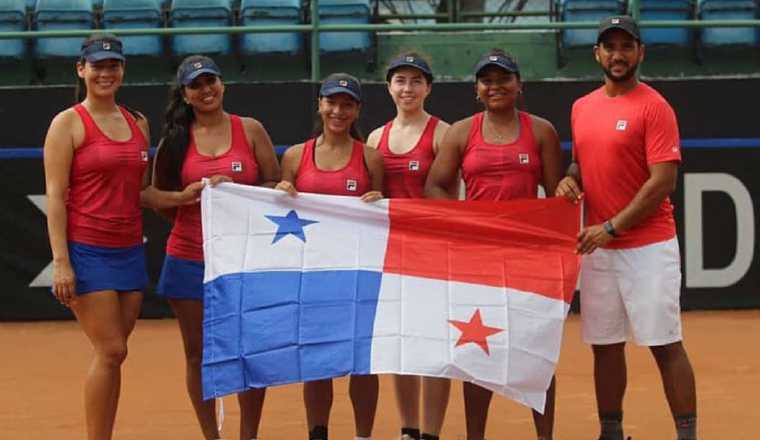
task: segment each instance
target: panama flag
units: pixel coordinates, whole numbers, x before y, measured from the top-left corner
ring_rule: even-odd
[[[559,356],[563,326],[575,286],[580,261],[574,250],[580,219],[579,207],[561,198],[504,202],[417,200],[384,200],[373,203],[362,203],[358,198],[307,194],[292,197],[280,191],[226,183],[202,191],[202,210],[205,260],[204,307],[203,395],[206,400],[252,388],[307,381],[353,374],[395,373],[453,378],[474,382],[540,411]]]

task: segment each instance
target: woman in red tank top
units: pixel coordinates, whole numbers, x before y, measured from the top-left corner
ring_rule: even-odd
[[[484,104],[486,110],[452,124],[446,135],[426,180],[425,195],[430,198],[451,198],[450,188],[457,183],[460,170],[465,181],[467,199],[504,200],[519,198],[536,198],[538,185],[542,185],[546,194],[553,195],[562,174],[562,157],[557,133],[551,123],[539,117],[517,110],[517,101],[522,92],[519,69],[515,61],[501,50],[493,50],[482,57],[475,69],[477,99]],[[467,439],[482,440],[485,434],[486,420],[492,394],[489,390],[467,382],[463,384],[467,426]],[[554,379],[548,389],[544,415],[534,411],[533,416],[538,438],[544,440],[553,439],[554,397]]]
[[[127,354],[127,341],[139,314],[142,300],[141,288],[148,284],[142,242],[142,215],[140,205],[140,192],[147,167],[149,130],[146,119],[140,114],[118,105],[115,97],[124,76],[124,60],[121,41],[109,34],[98,34],[85,39],[76,69],[79,79],[76,105],[56,115],[49,128],[44,144],[44,161],[48,207],[48,231],[53,257],[53,292],[58,300],[71,309],[94,348],[94,357],[85,382],[85,409],[88,439],[111,439],[119,394],[122,364]]]
[[[184,59],[177,70],[177,85],[172,89],[169,106],[166,111],[161,143],[156,155],[152,184],[143,194],[144,205],[157,209],[173,224],[167,244],[166,256],[157,288],[158,293],[167,298],[178,321],[185,349],[187,390],[205,439],[212,440],[220,438],[215,411],[215,400],[202,400],[201,366],[203,343],[203,249],[200,206],[197,192],[190,204],[176,204],[190,188],[202,189],[201,179],[208,178],[210,185],[227,182],[274,187],[280,176],[279,168],[271,141],[264,127],[256,120],[226,113],[223,107],[224,86],[218,66],[208,57],[195,55]],[[237,395],[240,406],[240,435],[243,440],[256,439],[266,389],[254,389]]]
[[[361,88],[358,80],[351,75],[339,73],[328,76],[320,87],[318,128],[315,138],[289,148],[282,157],[282,181],[274,188],[286,191],[295,196],[298,191],[359,197],[366,202],[373,202],[382,198],[383,167],[381,155],[374,149],[364,145],[356,125],[361,106]],[[310,440],[327,440],[327,429],[333,396],[332,379],[304,382],[304,396]],[[378,380],[376,375],[351,376],[349,390],[354,410],[357,439],[371,437],[378,396]]]
[[[416,53],[403,53],[388,64],[386,75],[388,91],[396,107],[396,118],[371,132],[366,143],[382,152],[384,167],[384,194],[390,198],[423,198],[425,180],[443,137],[449,125],[426,112],[424,107],[425,101],[432,89],[433,74],[426,60]],[[449,397],[450,379],[404,375],[394,375],[394,382],[397,405],[401,417],[401,440],[437,439],[441,429]],[[420,396],[421,388],[424,423],[420,426]]]

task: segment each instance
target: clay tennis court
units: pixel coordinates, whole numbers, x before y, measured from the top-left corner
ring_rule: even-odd
[[[91,355],[89,343],[75,322],[33,322],[29,323],[0,323],[0,439],[35,439],[80,440],[85,438],[81,388]],[[685,340],[697,377],[700,440],[754,440],[759,438],[760,350],[757,345],[760,332],[760,310],[747,311],[689,312],[683,314]],[[174,439],[201,439],[200,433],[184,390],[184,363],[178,329],[175,320],[139,320],[130,344],[130,353],[124,368],[122,391],[114,438],[118,440]],[[573,314],[567,322],[559,368],[555,438],[559,440],[596,440],[597,428],[592,378],[592,360],[589,348],[580,342],[580,318]],[[625,427],[634,440],[673,439],[675,434],[654,362],[647,349],[630,346],[628,391],[625,406]],[[307,439],[300,385],[269,389],[258,439]],[[528,409],[497,397],[491,407],[488,434],[489,439],[535,439]],[[398,431],[398,419],[390,377],[382,377],[380,399],[373,439],[379,440],[396,439]],[[353,439],[353,423],[345,378],[337,382],[330,429],[332,439]],[[442,439],[465,440],[461,387],[457,382],[453,390]],[[234,398],[226,398],[224,432],[226,439],[237,439],[238,412]]]

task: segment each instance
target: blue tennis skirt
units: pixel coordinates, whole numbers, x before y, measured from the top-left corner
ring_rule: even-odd
[[[76,294],[81,295],[97,291],[114,290],[118,292],[139,291],[144,289],[148,283],[148,279],[143,245],[124,248],[110,248],[90,245],[69,241],[68,245],[71,264],[76,277]]]
[[[161,274],[157,288],[157,293],[170,299],[182,299],[203,300],[203,286],[204,266],[203,262],[188,260],[166,255],[161,272]]]

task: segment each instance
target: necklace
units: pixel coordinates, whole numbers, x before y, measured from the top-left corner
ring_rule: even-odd
[[[503,134],[498,131],[496,125],[492,122],[488,116],[488,112],[484,116],[490,134],[496,139],[496,143],[500,144],[505,143],[508,137],[508,134]],[[516,113],[515,115],[512,121],[516,120]],[[519,123],[518,125],[518,138],[519,136]],[[509,127],[507,127],[507,131],[509,131]],[[508,123],[510,124],[513,122],[511,121]]]

